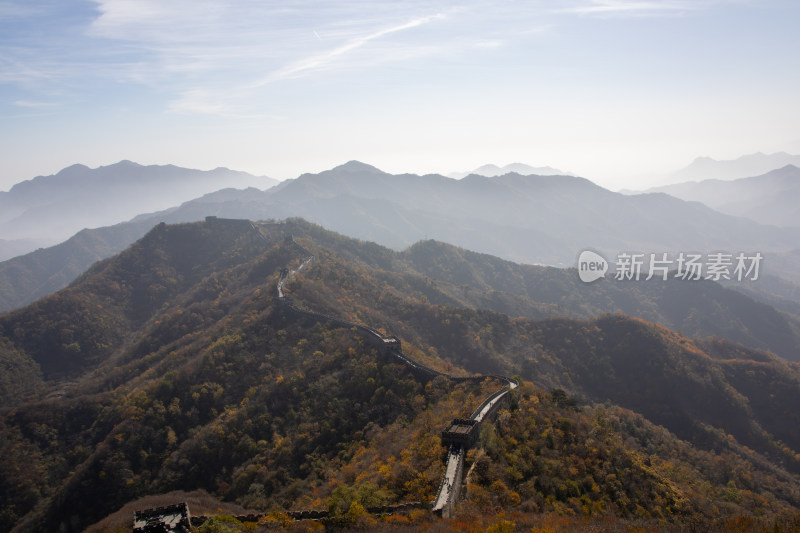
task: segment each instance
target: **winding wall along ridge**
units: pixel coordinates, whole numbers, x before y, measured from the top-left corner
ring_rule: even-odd
[[[278,302],[291,312],[318,320],[330,322],[344,327],[353,328],[365,334],[368,340],[385,354],[393,356],[408,366],[416,373],[424,378],[443,376],[455,382],[481,381],[487,378],[493,378],[504,381],[506,385],[486,398],[466,421],[455,420],[454,424],[461,423],[462,430],[468,430],[473,438],[479,430],[479,424],[494,415],[510,392],[518,386],[517,380],[506,376],[496,375],[483,375],[464,377],[451,376],[429,367],[411,358],[402,352],[400,340],[393,336],[385,336],[373,328],[327,315],[299,308],[285,295],[284,287],[289,278],[308,267],[314,256],[295,242],[291,236],[287,236],[284,242],[299,251],[304,257],[300,265],[295,270],[282,267],[276,289]],[[450,517],[461,492],[464,460],[470,441],[450,442],[445,469],[436,497],[432,505],[432,511],[445,517]]]

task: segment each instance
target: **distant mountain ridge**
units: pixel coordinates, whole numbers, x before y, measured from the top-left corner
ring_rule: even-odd
[[[708,157],[698,157],[687,167],[668,175],[665,179],[664,183],[678,183],[688,181],[697,181],[713,179],[724,180],[730,180],[761,175],[776,169],[791,165],[800,166],[800,155],[794,155],[783,152],[769,154],[759,153],[742,156],[734,160],[718,160]]]
[[[25,254],[38,248],[42,248],[52,246],[56,244],[58,240],[48,239],[14,239],[10,240],[0,239],[0,262]]]
[[[372,241],[400,250],[420,240],[431,238],[518,262],[571,266],[580,250],[590,247],[613,253],[623,250],[664,251],[755,248],[784,251],[792,249],[800,239],[800,230],[768,228],[743,219],[721,214],[699,204],[688,203],[664,194],[644,194],[627,196],[609,191],[584,178],[568,176],[524,176],[513,173],[495,177],[473,175],[457,180],[438,175],[389,174],[359,162],[351,162],[318,174],[305,174],[265,192],[225,194],[224,198],[212,194],[164,214],[165,222],[183,222],[202,219],[202,215],[243,216],[254,220],[298,216],[353,237]]]
[[[0,263],[0,312],[23,306],[65,287],[96,262],[121,252],[141,237],[155,224],[148,220],[143,222],[131,222],[100,228],[82,230],[64,242],[4,261]]]
[[[501,167],[494,164],[486,164],[471,171],[453,172],[446,174],[449,178],[460,179],[472,174],[488,177],[493,177],[511,173],[515,173],[523,175],[573,175],[572,173],[563,171],[550,166],[536,167],[521,163],[512,163]]]
[[[720,212],[736,216],[744,216],[760,223],[786,227],[800,227],[800,167],[793,165],[787,165],[761,175],[731,180],[713,179],[686,182],[654,188],[647,192],[662,192],[689,201],[699,201]]]
[[[276,180],[222,168],[206,171],[183,168],[172,165],[153,165],[145,166],[129,161],[92,169],[80,164],[70,166],[53,175],[41,176],[16,184],[8,192],[0,192],[0,238],[8,240],[33,239],[46,239],[57,242],[71,236],[81,229],[105,226],[122,222],[142,213],[162,210],[220,189],[253,187],[268,188],[276,184]]]
[[[301,217],[346,235],[402,250],[421,240],[430,238],[520,263],[573,266],[578,253],[587,247],[610,254],[626,251],[654,252],[718,250],[776,252],[790,251],[800,240],[800,229],[764,227],[746,219],[724,215],[700,204],[687,202],[662,193],[627,196],[605,189],[580,177],[507,174],[491,178],[474,175],[458,180],[438,175],[389,174],[364,163],[353,161],[318,174],[305,174],[264,191],[255,189],[218,191],[161,212],[135,218],[136,224],[178,223],[202,220],[208,215],[259,220]],[[0,262],[0,282],[20,303],[19,292],[32,293],[44,280],[23,289],[6,279],[8,265]],[[18,260],[39,262],[39,251]],[[0,309],[10,309],[8,301],[0,298]]]

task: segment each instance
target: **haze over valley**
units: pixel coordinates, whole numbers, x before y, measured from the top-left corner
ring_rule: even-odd
[[[39,247],[42,243],[51,244],[59,243],[84,228],[95,228],[125,222],[139,214],[162,210],[224,188],[269,187],[278,182],[266,177],[259,177],[222,168],[204,172],[170,165],[145,167],[129,161],[122,161],[113,165],[93,169],[77,164],[64,169],[52,176],[41,176],[18,183],[6,192],[0,192],[0,234],[3,240],[0,250],[0,259],[4,260]]]
[[[318,174],[305,174],[270,188],[227,189],[202,196],[157,213],[143,213],[129,221],[100,229],[83,231],[59,245],[0,263],[0,309],[12,309],[65,286],[95,261],[123,250],[155,224],[197,221],[209,216],[258,219],[300,217],[345,234],[402,250],[421,240],[433,239],[518,262],[573,267],[579,251],[589,248],[602,251],[610,259],[621,251],[664,252],[728,250],[734,252],[757,251],[777,257],[773,274],[795,284],[800,280],[792,273],[797,260],[791,255],[800,240],[800,230],[795,227],[766,227],[753,220],[726,215],[707,207],[662,194],[622,195],[602,188],[581,177],[508,174],[490,177],[473,174],[459,180],[437,175],[391,175],[369,165],[353,161]],[[74,166],[72,196],[94,198],[97,203],[114,206],[130,197],[112,188],[98,188],[93,177],[97,172],[112,172],[118,168],[135,170],[128,179],[136,183],[156,183],[167,171],[188,176],[194,171],[172,167],[144,167],[125,162],[99,170],[84,169],[82,179]],[[765,196],[787,199],[794,175],[789,166],[787,177],[760,185]],[[21,215],[14,222],[18,232],[32,234],[42,230],[42,222],[33,216],[29,225]],[[78,226],[87,221],[85,210],[76,210],[64,217],[63,228]],[[51,178],[52,185],[41,184],[44,197],[59,197],[57,179]],[[258,178],[236,175],[249,183]],[[124,179],[116,187],[124,189]],[[122,209],[113,211],[120,218]]]

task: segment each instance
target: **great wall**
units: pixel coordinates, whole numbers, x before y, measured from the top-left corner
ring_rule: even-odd
[[[302,254],[302,263],[293,271],[285,267],[281,270],[276,290],[276,301],[291,313],[353,329],[364,335],[368,342],[379,349],[385,355],[393,357],[410,367],[419,377],[426,378],[441,376],[453,381],[482,381],[490,377],[506,383],[503,387],[486,398],[471,415],[469,419],[455,419],[442,431],[442,443],[448,446],[447,461],[437,494],[432,506],[432,511],[444,517],[452,516],[453,509],[461,494],[464,463],[467,450],[474,445],[480,434],[480,424],[495,414],[504,401],[508,399],[510,391],[518,387],[518,382],[513,378],[497,375],[481,375],[465,377],[451,376],[426,366],[403,353],[400,340],[393,336],[385,336],[376,330],[360,324],[299,308],[285,293],[284,287],[289,278],[307,268],[315,257],[298,244],[288,235],[283,243],[293,247]]]
[[[489,378],[504,382],[503,387],[490,395],[478,406],[468,419],[455,418],[441,433],[442,444],[448,446],[447,459],[436,497],[432,503],[410,502],[366,509],[369,513],[389,514],[414,508],[427,507],[439,516],[450,517],[462,493],[463,472],[466,453],[479,439],[481,422],[492,417],[509,397],[509,393],[518,386],[518,381],[510,377],[498,375],[451,376],[422,364],[402,352],[402,343],[397,337],[384,335],[375,329],[339,318],[299,308],[287,294],[284,287],[289,279],[307,268],[315,257],[296,242],[290,234],[283,241],[284,246],[292,247],[300,256],[300,264],[293,271],[287,267],[281,268],[275,291],[275,301],[284,312],[354,330],[359,333],[384,356],[396,359],[410,368],[419,379],[430,379],[441,376],[455,382],[480,382]],[[226,224],[248,231],[255,231],[261,240],[268,241],[257,224],[249,220],[219,218],[211,216],[206,218],[206,223],[217,225]],[[299,510],[286,512],[287,516],[296,520],[324,518],[328,516],[328,510]],[[160,509],[136,512],[134,521],[143,524],[148,523],[146,518],[157,520]],[[186,504],[182,504],[186,520],[197,527],[207,520],[207,516],[190,516]],[[247,515],[238,518],[244,521],[257,521],[260,515]],[[168,511],[175,514],[175,510],[171,506]]]

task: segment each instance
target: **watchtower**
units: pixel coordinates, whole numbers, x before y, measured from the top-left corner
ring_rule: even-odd
[[[480,422],[470,419],[460,419],[456,418],[442,432],[441,436],[443,445],[449,446],[454,445],[460,446],[466,449],[471,447],[477,441],[480,430]]]

